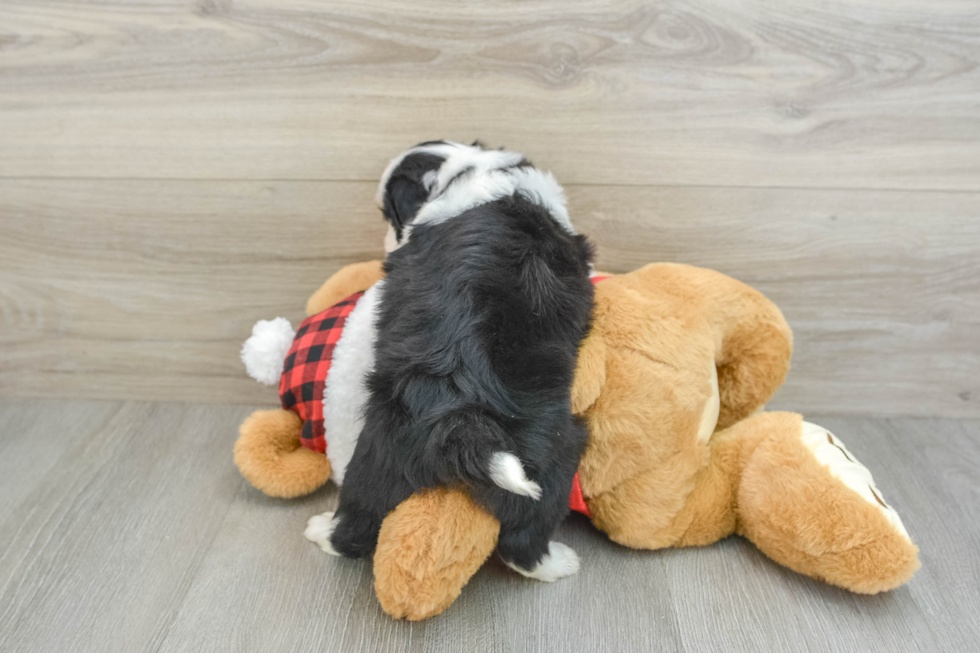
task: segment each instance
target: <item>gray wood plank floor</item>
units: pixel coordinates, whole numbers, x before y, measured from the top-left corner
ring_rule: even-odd
[[[424,623],[395,622],[382,613],[374,598],[370,564],[327,557],[300,536],[307,516],[333,507],[337,493],[332,486],[308,498],[289,502],[268,499],[244,483],[231,463],[231,446],[248,407],[157,403],[23,400],[0,400],[0,652],[216,651],[799,651],[971,651],[980,643],[980,420],[812,418],[836,432],[871,469],[921,549],[923,568],[908,585],[884,596],[859,596],[810,580],[777,566],[739,537],[702,549],[635,552],[613,544],[581,518],[571,517],[558,535],[584,558],[579,575],[548,586],[523,579],[492,558],[444,615]]]

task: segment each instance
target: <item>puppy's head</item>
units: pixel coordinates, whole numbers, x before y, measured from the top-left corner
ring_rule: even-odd
[[[505,179],[488,180],[487,176],[503,170],[532,166],[521,154],[500,149],[487,149],[479,140],[470,145],[443,140],[425,142],[407,150],[391,161],[383,174],[376,198],[390,227],[386,241],[386,251],[390,252],[404,243],[423,206],[438,200],[443,204],[440,215],[443,220],[446,213],[453,215],[466,208],[471,208],[480,196],[504,195],[514,190],[514,183]],[[470,185],[482,182],[482,187],[478,193],[472,193]],[[439,220],[433,215],[428,213],[424,219]],[[447,195],[452,195],[452,201],[447,200]]]
[[[385,252],[390,252],[399,247],[407,237],[406,229],[416,217],[420,208],[427,200],[434,185],[440,168],[448,157],[450,152],[457,144],[446,141],[428,141],[407,150],[391,161],[382,176],[376,199],[389,226],[385,241]]]

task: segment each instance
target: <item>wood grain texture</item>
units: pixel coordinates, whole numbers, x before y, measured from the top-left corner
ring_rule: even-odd
[[[271,651],[368,653],[407,650],[415,653],[553,651],[833,651],[871,653],[973,650],[980,637],[980,590],[972,580],[980,576],[980,477],[980,420],[810,418],[834,431],[871,470],[888,503],[895,506],[921,550],[922,568],[908,585],[883,595],[862,597],[800,576],[773,563],[737,536],[706,548],[641,552],[614,545],[580,516],[571,516],[556,536],[579,552],[583,562],[580,574],[549,585],[520,578],[493,557],[443,616],[421,623],[394,622],[383,614],[374,599],[370,563],[328,557],[301,537],[307,517],[336,506],[334,486],[297,501],[270,500],[243,483],[231,463],[230,448],[246,408],[179,404],[25,401],[0,400],[0,445],[5,469],[35,469],[36,474],[0,474],[0,497],[11,497],[12,506],[0,515],[0,650],[26,653],[58,651],[209,652]],[[24,445],[73,422],[77,424],[50,461]],[[18,487],[33,476],[27,493]]]
[[[282,315],[297,323],[308,295],[343,264],[379,256],[383,230],[370,183],[71,180],[0,180],[0,261],[0,393],[21,396],[44,394],[98,398],[179,399],[189,401],[275,404],[275,392],[247,378],[237,352],[256,320]],[[980,196],[972,193],[674,187],[570,186],[570,207],[577,224],[599,244],[599,268],[624,272],[654,261],[678,261],[715,268],[759,288],[781,306],[796,334],[794,369],[775,402],[779,407],[810,413],[980,415],[980,389],[975,371],[980,365],[980,223],[976,213]]]
[[[980,14],[972,0],[920,1],[849,0],[766,2],[600,0],[492,3],[360,1],[209,0],[117,3],[110,0],[6,0],[0,7],[0,176],[375,180],[388,158],[408,144],[435,137],[475,138],[520,149],[567,183],[662,184],[980,190]]]
[[[100,407],[74,402],[34,401],[19,405],[2,402],[2,413],[30,411],[35,425],[23,434],[3,430],[0,441],[6,443],[29,434],[35,447],[13,447],[9,464],[37,469],[34,486],[0,524],[0,651],[156,651],[242,481],[230,461],[236,423],[248,413],[243,407],[189,407],[173,404],[116,405],[96,428],[90,428]],[[0,478],[0,494],[18,490],[16,476]],[[38,465],[35,459],[44,460],[53,455],[54,464]],[[62,448],[56,441],[63,436],[72,445]],[[50,455],[45,443],[55,439]]]
[[[852,0],[765,2],[594,0],[484,3],[327,0],[137,0],[8,0],[0,4],[0,394],[274,404],[274,394],[245,378],[236,354],[253,321],[280,314],[297,320],[307,294],[344,263],[378,256],[382,227],[371,201],[375,181],[387,160],[408,144],[438,136],[508,145],[524,151],[568,186],[575,220],[600,246],[600,265],[621,272],[657,259],[711,266],[762,289],[782,307],[798,335],[794,372],[775,402],[782,408],[849,414],[979,416],[980,286],[980,11],[969,0]]]
[[[298,320],[308,295],[343,264],[378,257],[384,227],[368,184],[157,182],[40,182],[2,181],[0,185],[0,210],[6,227],[0,234],[0,308],[2,355],[0,393],[26,395],[48,393],[102,397],[185,398],[198,397],[197,401],[275,402],[275,395],[245,376],[237,354],[255,319],[283,315]]]
[[[121,404],[66,401],[60,410],[39,410],[38,401],[28,401],[22,403],[6,402],[0,410],[0,475],[3,490],[0,494],[0,524],[5,523],[12,512],[37,490],[49,473],[64,456],[72,456],[75,448],[92,436],[92,432],[100,429],[118,411]],[[13,535],[14,529],[3,530],[5,536]]]
[[[975,372],[980,365],[980,195],[969,193],[931,193],[782,189],[582,187],[569,189],[578,224],[600,244],[599,264],[617,271],[630,270],[657,259],[714,268],[760,289],[781,308],[795,333],[794,367],[772,406],[806,412],[863,414],[980,415],[980,383]]]

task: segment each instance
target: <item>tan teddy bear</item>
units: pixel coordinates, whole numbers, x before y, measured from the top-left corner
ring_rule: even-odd
[[[856,592],[874,593],[895,588],[908,580],[919,566],[917,549],[868,472],[835,435],[793,413],[759,412],[786,377],[792,348],[791,332],[778,308],[754,289],[714,271],[676,264],[651,264],[634,272],[605,278],[596,285],[593,327],[581,349],[573,392],[573,409],[587,420],[591,437],[579,468],[581,496],[594,525],[618,543],[638,549],[706,545],[738,532],[774,560],[804,574]],[[448,607],[495,547],[499,524],[459,488],[436,488],[412,495],[385,519],[374,558],[376,593],[384,609],[393,616],[416,620],[434,616]],[[325,457],[313,458],[299,445],[301,421],[287,410],[260,412],[243,423],[235,460],[252,484],[275,496],[298,496],[323,484],[331,471]],[[382,278],[380,264],[372,263],[342,269],[312,297],[307,312],[315,313]]]

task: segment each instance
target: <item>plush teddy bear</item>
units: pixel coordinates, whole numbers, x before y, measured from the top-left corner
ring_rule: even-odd
[[[787,374],[793,341],[790,330],[778,308],[754,289],[714,271],[676,264],[652,264],[628,274],[610,276],[597,283],[592,330],[581,348],[573,391],[573,410],[587,420],[590,436],[571,501],[615,542],[638,549],[706,545],[738,532],[774,560],[801,573],[856,592],[874,593],[895,588],[908,580],[919,566],[917,549],[868,472],[835,435],[793,413],[760,412]],[[432,617],[447,608],[495,547],[499,524],[459,488],[436,488],[412,495],[385,519],[374,558],[375,589],[382,606],[390,615],[414,620]],[[235,458],[244,475],[258,488],[275,496],[295,496],[312,491],[330,477],[331,465],[304,437],[302,419],[288,406],[282,410],[257,412],[242,425]],[[311,298],[307,313],[319,313],[336,301],[363,291],[383,275],[377,262],[343,268]],[[341,450],[356,443],[356,420],[349,420],[348,432],[326,433],[327,449],[336,477],[345,457],[331,454],[334,436]],[[281,360],[291,343],[279,342],[275,353]],[[350,336],[371,339],[370,332]]]
[[[308,494],[325,484],[332,476],[339,485],[362,426],[359,413],[367,391],[360,385],[373,357],[373,307],[377,293],[367,293],[383,276],[381,261],[347,265],[331,277],[307,300],[307,317],[295,333],[285,318],[257,322],[240,355],[251,377],[267,385],[279,384],[282,408],[255,412],[242,424],[234,453],[236,465],[254,487],[273,497],[291,498]],[[326,398],[331,409],[324,412]],[[328,393],[327,378],[332,382]]]

